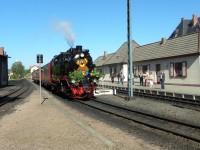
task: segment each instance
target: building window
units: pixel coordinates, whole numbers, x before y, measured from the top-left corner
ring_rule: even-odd
[[[133,69],[134,77],[138,77],[138,76],[139,72],[138,74],[139,68],[139,66],[134,66]]]
[[[117,69],[118,68],[114,67],[114,72],[115,76],[117,73]]]
[[[171,62],[170,65],[169,75],[170,77],[174,77],[174,63]]]
[[[149,72],[150,68],[150,64],[148,65],[143,65],[142,68],[142,73],[144,73]]]
[[[183,72],[182,76],[185,77],[187,76],[187,63],[186,62],[182,62],[182,74]]]
[[[158,75],[160,73],[161,69],[161,65],[160,64],[156,64],[155,68],[156,66],[156,75]]]
[[[109,67],[110,77],[112,74],[112,67]]]
[[[170,63],[170,77],[186,77],[187,75],[187,63],[185,62],[176,62],[174,63]]]
[[[142,70],[142,66],[140,64],[138,67],[139,73],[143,73]]]

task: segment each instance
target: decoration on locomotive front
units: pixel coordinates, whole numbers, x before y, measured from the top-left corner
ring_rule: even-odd
[[[72,61],[70,63],[71,67],[70,65],[71,70],[69,72],[69,78],[72,83],[80,83],[84,81],[82,80],[89,80],[90,76],[90,73],[93,66],[93,62],[91,57],[89,53],[89,50],[84,50],[83,51],[82,46],[76,46],[75,50],[74,48],[70,49],[71,55],[70,61],[71,59]]]
[[[88,71],[89,70],[87,66],[88,61],[87,58],[84,57],[84,53],[79,54],[81,55],[77,54],[75,57],[76,61],[75,59],[77,66],[78,64],[78,69],[76,70],[81,71],[82,71],[83,76],[86,76],[86,74]]]
[[[74,61],[71,61],[71,65],[72,70],[71,70],[68,75],[70,84],[71,82],[70,88],[73,96],[76,97],[91,97],[93,96],[93,92],[96,87],[96,85],[92,79],[90,75],[91,70],[92,70],[94,65],[91,57],[89,53],[89,50],[84,50],[83,51],[82,46],[78,46],[74,49],[72,49],[70,50],[72,59],[69,59]]]

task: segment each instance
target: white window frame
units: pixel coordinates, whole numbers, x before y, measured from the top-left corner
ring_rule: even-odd
[[[187,77],[187,62],[185,61],[181,61],[183,62],[170,62],[169,72],[169,76],[172,77],[178,78]],[[178,76],[176,73],[175,66],[177,64],[180,63],[182,64],[182,69],[181,67],[182,74]]]

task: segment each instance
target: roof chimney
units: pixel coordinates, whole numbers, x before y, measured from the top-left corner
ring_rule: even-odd
[[[103,58],[104,60],[107,56],[107,52],[105,50],[104,52]]]
[[[166,39],[163,37],[162,37],[160,42],[160,46],[161,45],[166,43]]]
[[[195,26],[198,22],[198,18],[194,13],[192,16],[192,25]]]

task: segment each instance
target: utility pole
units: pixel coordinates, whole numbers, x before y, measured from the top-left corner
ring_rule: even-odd
[[[129,98],[133,97],[133,63],[132,65],[133,61],[132,57],[133,53],[131,41],[131,0],[127,0],[127,28],[128,34],[127,32],[128,37],[127,35],[128,39],[128,94]]]

